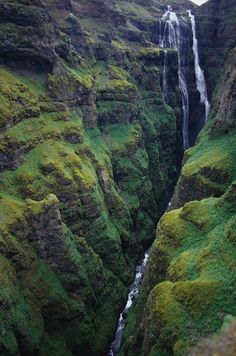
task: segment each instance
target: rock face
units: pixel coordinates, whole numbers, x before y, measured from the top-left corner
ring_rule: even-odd
[[[204,356],[211,355],[217,352],[221,356],[225,355],[229,356],[235,354],[236,351],[235,346],[235,321],[232,317],[228,317],[223,325],[222,329],[220,331],[217,336],[211,337],[206,339],[202,339],[195,348],[191,352],[190,356],[196,356],[200,354]]]
[[[235,66],[236,53],[235,49],[228,51],[228,58],[226,62],[224,76],[218,81],[218,88],[215,92],[211,117],[208,127],[205,131],[207,138],[201,137],[197,146],[186,153],[186,163],[183,168],[172,202],[172,207],[180,207],[185,203],[192,200],[199,200],[211,196],[219,197],[224,193],[228,186],[235,178],[234,169],[232,164],[235,150],[234,140],[235,122],[235,81],[236,77]]]
[[[166,1],[118,1],[48,0],[44,1],[24,0],[0,0],[0,126],[1,130],[0,145],[0,248],[1,287],[0,296],[0,355],[104,355],[114,334],[117,318],[127,296],[127,287],[131,282],[137,260],[154,239],[156,223],[163,212],[170,193],[175,185],[182,156],[181,99],[177,83],[177,57],[173,50],[168,52],[168,71],[172,101],[170,106],[163,101],[162,86],[164,51],[157,47],[157,21],[166,9]],[[186,1],[172,1],[173,8],[180,13],[186,5]],[[191,63],[189,72],[194,72]],[[190,36],[186,33],[186,44]]]
[[[233,49],[235,46],[235,36],[236,26],[234,16],[236,9],[235,1],[231,0],[224,1],[222,0],[216,0],[212,1],[209,1],[200,7],[195,9],[194,12],[197,18],[197,27],[199,42],[199,48],[201,57],[201,61],[204,68],[209,94],[211,96],[214,90],[217,81],[223,73],[224,64],[227,59],[229,49]]]
[[[228,315],[236,316],[233,286],[236,274],[234,263],[236,250],[234,241],[236,209],[235,190],[236,173],[234,167],[236,148],[235,113],[235,85],[236,81],[235,70],[235,36],[225,35],[235,31],[235,20],[233,16],[234,1],[212,1],[195,10],[199,34],[204,29],[204,39],[202,34],[202,58],[205,58],[205,70],[207,74],[211,92],[215,90],[212,96],[212,110],[208,122],[198,138],[197,145],[185,153],[183,168],[168,213],[164,215],[158,225],[157,236],[152,248],[150,260],[144,280],[140,298],[129,315],[121,355],[158,355],[213,354],[216,349],[219,354],[231,355],[233,348],[231,342],[234,326],[218,338],[202,340],[193,352],[191,349],[201,337],[206,337],[220,329]],[[205,56],[204,43],[211,44]],[[220,72],[221,61],[226,61]],[[212,65],[213,58],[220,60]],[[224,56],[218,55],[221,50]]]

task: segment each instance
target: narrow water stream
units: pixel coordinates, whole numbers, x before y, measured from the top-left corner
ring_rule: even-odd
[[[150,249],[148,249],[145,254],[144,257],[140,263],[136,268],[136,273],[134,281],[130,286],[129,288],[129,292],[127,301],[126,305],[124,309],[120,315],[118,322],[117,329],[114,341],[112,343],[109,351],[108,356],[115,356],[119,352],[121,345],[122,338],[123,332],[125,325],[125,320],[127,316],[128,312],[134,301],[137,297],[139,293],[141,287],[142,281],[146,267],[150,254]]]
[[[193,44],[194,64],[195,68],[196,84],[197,90],[199,91],[200,95],[200,102],[205,105],[205,116],[204,120],[206,123],[210,110],[210,104],[208,100],[206,83],[204,73],[200,66],[200,62],[198,48],[198,42],[196,34],[196,26],[195,17],[192,13],[191,10],[187,10],[188,14],[190,18],[191,22],[193,37]]]

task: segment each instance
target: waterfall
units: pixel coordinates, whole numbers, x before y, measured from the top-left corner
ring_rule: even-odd
[[[205,106],[205,122],[206,122],[210,109],[210,105],[208,100],[206,84],[203,70],[201,69],[200,65],[198,49],[198,43],[196,35],[196,28],[195,17],[196,16],[192,15],[191,10],[188,10],[188,13],[191,20],[192,29],[193,37],[193,44],[194,62],[195,70],[196,82],[197,90],[199,91],[200,95],[200,102],[204,104]]]
[[[159,25],[159,46],[161,44],[162,38],[161,34],[162,32],[162,21],[160,20],[158,21]]]
[[[120,315],[118,322],[115,338],[111,345],[109,352],[107,356],[115,356],[120,350],[122,340],[123,332],[125,325],[125,320],[127,316],[128,312],[136,298],[137,298],[140,290],[146,267],[150,254],[150,249],[148,249],[145,254],[143,259],[140,264],[136,267],[136,272],[134,281],[130,287],[127,302],[124,309]]]
[[[182,98],[183,120],[182,130],[183,132],[183,145],[186,150],[189,146],[189,98],[187,86],[187,82],[185,77],[184,68],[183,47],[183,43],[182,39],[180,26],[180,22],[176,14],[169,5],[167,10],[162,17],[162,21],[165,21],[165,24],[161,42],[160,43],[160,48],[172,48],[177,51],[178,59],[178,71],[179,87],[181,94]],[[163,78],[164,76],[164,70],[167,70],[164,63]],[[165,92],[164,95],[165,98]]]
[[[163,97],[164,101],[168,104],[169,100],[168,88],[167,79],[167,58],[168,58],[167,54],[167,50],[164,50],[164,58],[163,75]]]

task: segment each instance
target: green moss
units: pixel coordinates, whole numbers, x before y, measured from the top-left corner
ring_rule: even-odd
[[[51,114],[43,114],[37,118],[33,118],[29,121],[27,125],[24,120],[13,127],[12,129],[8,130],[6,134],[2,136],[0,151],[4,152],[11,149],[12,142],[18,143],[20,145],[25,147],[25,149],[33,148],[33,147],[46,139],[51,138],[55,140],[66,139],[72,137],[75,139],[77,136],[77,140],[82,141],[83,139],[82,127],[82,123],[81,119],[76,116],[76,114],[72,115],[72,114],[69,115],[65,113],[66,121],[62,120],[61,113],[53,113]]]
[[[74,71],[78,76],[80,79],[82,84],[87,88],[91,88],[93,86],[94,80],[94,79],[88,71],[88,70],[85,69],[81,67],[74,69]]]
[[[48,80],[48,84],[51,96],[60,100],[62,99],[71,100],[80,100],[80,95],[85,91],[92,88],[94,80],[90,74],[86,73],[80,68],[76,69],[72,69],[63,63],[60,64],[55,72],[49,75]]]
[[[139,52],[140,56],[145,56],[149,57],[148,56],[152,57],[154,56],[159,57],[162,52],[162,50],[158,48],[154,48],[144,47],[146,48],[141,48]]]
[[[206,167],[215,168],[221,171],[229,172],[234,168],[232,164],[232,156],[235,149],[235,132],[233,131],[227,138],[223,137],[220,137],[212,141],[210,146],[206,141],[202,141],[198,146],[191,149],[188,153],[189,160],[187,164],[184,168],[183,173],[187,175],[190,174],[195,174],[199,168]],[[214,151],[214,155],[211,153]]]
[[[0,126],[5,127],[6,125],[11,126],[16,122],[21,120],[21,119],[33,116],[39,116],[40,111],[39,106],[39,96],[40,92],[35,87],[35,90],[32,90],[32,86],[29,87],[25,85],[24,81],[16,75],[14,73],[10,72],[4,68],[0,68],[0,89],[1,93],[0,100],[0,104],[1,108],[0,113]]]
[[[117,49],[122,52],[128,53],[130,52],[130,48],[121,40],[112,40],[112,45]]]
[[[189,150],[187,154],[188,160],[183,169],[183,179],[190,179],[195,181],[197,185],[206,190],[209,189],[212,191],[220,192],[224,192],[232,181],[236,178],[236,171],[233,162],[236,149],[235,142],[235,130],[232,130],[227,136],[221,135],[214,138],[209,141],[204,133],[198,145]]]
[[[115,79],[122,80],[129,80],[130,78],[130,74],[121,67],[116,66],[112,65],[108,65],[109,75],[110,73],[110,75],[115,77]]]
[[[0,203],[1,201],[0,208],[0,212],[1,228],[1,232],[4,232],[9,226],[13,224],[13,225],[23,217],[24,213],[24,204],[20,201],[6,194],[1,194]]]
[[[133,90],[137,90],[137,86],[132,83],[131,83],[125,79],[113,79],[102,83],[100,88],[101,90],[114,91],[122,91]]]
[[[115,125],[106,126],[106,128],[103,133],[106,141],[109,146],[110,146],[112,151],[118,153],[116,154],[121,154],[125,152],[130,148],[133,146],[137,146],[141,143],[143,138],[143,134],[141,128],[139,124],[126,124],[128,125],[122,124],[113,124]]]

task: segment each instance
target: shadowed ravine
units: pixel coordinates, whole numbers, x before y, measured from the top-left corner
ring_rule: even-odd
[[[179,86],[182,97],[182,107],[183,115],[182,122],[183,144],[184,149],[189,148],[189,96],[185,74],[183,67],[186,62],[182,37],[183,28],[180,24],[180,20],[185,28],[189,28],[186,23],[186,19],[182,18],[179,20],[175,12],[173,12],[171,6],[168,6],[166,11],[159,22],[159,26],[160,32],[158,38],[159,46],[164,49],[163,78],[162,88],[163,92],[163,98],[166,103],[169,103],[168,79],[167,64],[167,49],[173,48],[177,52],[178,60],[178,74]],[[113,356],[117,355],[121,347],[123,333],[125,326],[125,321],[132,305],[138,296],[150,254],[150,250],[149,248],[141,262],[136,268],[136,273],[134,281],[130,286],[127,302],[124,309],[120,315],[114,340],[111,345],[108,356]],[[191,20],[191,28],[193,39],[193,49],[196,83],[196,87],[200,94],[200,103],[205,105],[205,112],[204,119],[203,122],[199,116],[198,128],[200,129],[206,121],[209,114],[210,106],[207,96],[207,92],[204,74],[200,67],[198,49],[198,42],[196,36],[196,30],[195,17],[192,15],[191,10],[185,10]]]

